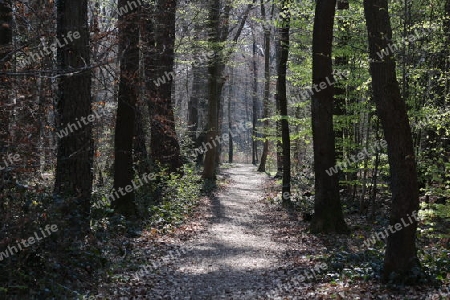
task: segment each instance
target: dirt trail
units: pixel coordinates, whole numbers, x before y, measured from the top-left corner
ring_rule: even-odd
[[[271,270],[276,269],[278,257],[283,254],[283,245],[273,242],[270,237],[271,233],[270,227],[262,212],[263,204],[257,202],[263,198],[262,183],[266,176],[255,172],[255,167],[251,165],[237,165],[222,172],[232,180],[232,184],[219,194],[212,201],[214,217],[211,225],[207,231],[182,245],[179,252],[183,254],[174,260],[168,267],[161,270],[164,279],[156,284],[147,295],[151,295],[156,299],[254,299],[258,298],[267,299],[266,291],[273,287],[273,280],[266,275]]]
[[[104,299],[166,299],[175,300],[182,299],[203,300],[207,299],[262,300],[347,299],[438,299],[424,296],[436,295],[442,291],[434,287],[427,290],[401,289],[391,292],[376,280],[361,280],[351,284],[345,280],[336,280],[340,275],[339,264],[322,259],[334,252],[341,258],[355,259],[359,257],[362,240],[354,237],[331,235],[312,235],[307,232],[309,223],[300,221],[297,215],[284,211],[277,203],[269,204],[263,200],[263,185],[268,176],[256,172],[255,167],[251,165],[236,165],[221,172],[232,182],[212,199],[210,205],[205,205],[198,209],[199,216],[192,217],[185,227],[179,229],[179,234],[161,236],[157,241],[158,246],[145,240],[136,243],[136,249],[147,250],[142,257],[153,264],[149,270],[135,278],[136,272],[132,273],[121,270],[123,281],[115,282],[110,286],[105,286],[112,294]],[[206,227],[201,226],[209,216],[212,216]],[[125,261],[123,266],[129,266],[131,262]],[[444,290],[443,295],[448,295],[448,290]]]

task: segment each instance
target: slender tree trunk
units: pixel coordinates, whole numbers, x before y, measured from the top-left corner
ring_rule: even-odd
[[[66,46],[58,48],[57,52],[59,68],[62,74],[59,80],[59,93],[57,107],[58,117],[57,130],[76,124],[74,131],[61,138],[58,145],[54,193],[61,196],[73,196],[76,200],[71,208],[81,216],[74,216],[70,219],[78,232],[83,234],[89,231],[89,219],[93,174],[93,146],[92,123],[82,124],[82,120],[92,115],[91,100],[91,69],[85,69],[90,63],[89,32],[87,13],[87,0],[78,1],[57,1],[57,38],[61,41],[68,39],[70,35],[79,37],[78,39],[74,38]],[[66,72],[71,74],[69,77]]]
[[[283,172],[283,152],[282,141],[280,140],[281,126],[281,121],[277,120],[276,123],[276,150],[277,168],[277,172],[274,178],[282,178]],[[280,37],[278,35],[276,42],[276,49],[276,56],[277,64],[276,68],[278,72],[280,61],[280,50],[278,45],[281,43],[279,41]],[[280,109],[280,101],[278,95],[278,87],[277,89],[277,93],[274,95],[275,97],[276,114],[281,114]]]
[[[232,80],[230,85],[229,83],[228,94],[228,130],[229,146],[228,157],[228,161],[230,164],[233,163],[233,150],[234,152],[233,145],[232,124],[232,112],[231,105],[233,97],[232,96],[232,90],[234,78],[234,75],[232,75]]]
[[[277,95],[280,107],[281,122],[282,140],[283,166],[282,189],[283,201],[284,205],[290,203],[290,181],[291,177],[290,170],[290,139],[287,106],[286,83],[286,78],[287,64],[289,52],[289,41],[290,19],[290,8],[289,10],[290,0],[284,0],[282,3],[281,13],[280,11],[281,26],[278,30],[279,36],[279,46],[280,58],[278,68],[277,91]]]
[[[264,91],[263,110],[264,126],[264,130],[268,130],[269,126],[269,120],[266,119],[269,117],[269,113],[270,81],[270,29],[267,25],[263,25],[264,35]],[[269,148],[269,141],[267,138],[267,133],[263,133],[264,141],[263,150],[262,152],[260,164],[258,168],[258,172],[265,172],[266,168],[266,164]],[[261,15],[263,20],[266,20],[265,7],[263,1],[261,0]]]
[[[252,106],[252,137],[253,135],[252,142],[252,165],[256,165],[258,160],[257,153],[257,132],[256,128],[257,122],[257,101],[258,97],[257,92],[258,92],[257,77],[257,63],[256,42],[253,36],[253,67],[252,65],[253,73],[253,83]]]
[[[132,12],[132,13],[119,16],[118,24],[119,36],[120,70],[120,78],[118,96],[118,105],[115,131],[114,168],[114,189],[117,191],[131,185],[134,177],[133,166],[133,139],[135,131],[135,123],[136,107],[139,91],[138,85],[139,81],[139,31],[137,26],[138,22],[138,12]],[[119,213],[129,218],[135,217],[136,211],[134,190],[123,194],[119,194],[118,198],[113,200],[113,208]],[[127,0],[119,0],[118,7],[123,7],[127,5]]]
[[[403,280],[404,276],[420,266],[417,256],[416,237],[417,222],[412,215],[418,211],[419,207],[418,187],[416,165],[411,132],[405,102],[401,96],[398,82],[396,76],[396,65],[392,52],[382,59],[376,53],[388,46],[388,41],[392,40],[392,33],[387,0],[364,0],[364,8],[369,39],[370,61],[370,70],[372,77],[372,85],[378,115],[380,119],[388,146],[388,153],[391,177],[392,205],[390,220],[390,226],[406,221],[408,225],[388,236],[385,255],[383,281],[393,279],[397,281]],[[391,278],[394,272],[400,276]]]
[[[347,233],[348,229],[343,217],[342,209],[339,194],[338,175],[327,176],[326,170],[335,165],[335,145],[332,116],[334,91],[332,86],[327,83],[327,79],[332,81],[332,51],[333,29],[336,0],[317,0],[316,5],[313,36],[313,84],[315,91],[312,97],[312,120],[314,159],[315,183],[315,203],[314,207],[315,213],[311,223],[311,231],[315,233]],[[325,84],[325,88],[317,91],[317,86]]]

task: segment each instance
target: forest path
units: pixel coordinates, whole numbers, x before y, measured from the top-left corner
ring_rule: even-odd
[[[366,253],[361,249],[364,239],[353,237],[364,234],[360,231],[350,237],[345,235],[313,235],[308,233],[309,223],[301,221],[297,214],[282,209],[279,203],[266,201],[264,197],[276,198],[276,189],[265,174],[258,173],[253,165],[238,164],[229,169],[223,169],[221,174],[229,183],[216,191],[216,197],[203,198],[194,215],[173,234],[158,235],[153,239],[147,239],[145,233],[133,243],[134,253],[113,270],[116,279],[101,286],[102,299],[135,300],[139,299],[160,300],[188,300],[224,299],[231,300],[281,300],[336,299],[438,299],[424,296],[441,294],[448,297],[448,287],[443,288],[431,287],[426,290],[422,287],[418,290],[413,287],[389,290],[377,280],[348,281],[340,278],[343,266],[349,261],[356,266],[358,273],[351,273],[351,266],[345,268],[347,274],[360,274],[361,268],[367,268]],[[371,263],[380,264],[382,260],[371,257]],[[138,256],[148,264],[135,261]],[[333,260],[325,259],[333,254]]]
[[[260,201],[264,197],[262,184],[267,178],[266,174],[257,173],[255,166],[239,164],[221,172],[233,182],[211,199],[213,216],[209,229],[183,244],[178,252],[183,254],[176,258],[161,272],[165,273],[161,280],[146,293],[155,299],[268,299],[268,292],[274,288],[273,283],[274,277],[267,274],[277,268],[277,262],[284,252],[284,245],[273,241],[271,235],[270,221],[263,215],[264,206]]]

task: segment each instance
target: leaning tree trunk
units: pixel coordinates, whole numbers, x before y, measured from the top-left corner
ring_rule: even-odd
[[[115,133],[115,137],[114,152],[115,156],[114,165],[114,189],[118,190],[132,184],[134,176],[133,167],[133,141],[135,130],[135,113],[139,90],[138,88],[139,78],[139,41],[138,18],[138,12],[133,12],[129,14],[119,16],[118,24],[119,36],[120,70],[120,78],[118,96],[118,103]],[[116,211],[128,218],[135,218],[136,210],[134,189],[122,195],[113,201],[113,206]],[[127,5],[127,0],[119,0],[118,7],[123,7]]]
[[[316,86],[326,84],[324,89],[315,92],[312,96],[312,122],[314,157],[315,185],[315,201],[314,208],[315,212],[311,224],[311,232],[318,233],[347,233],[348,229],[343,217],[342,209],[339,195],[338,178],[337,173],[329,177],[325,170],[335,165],[335,144],[332,115],[333,111],[333,100],[334,92],[333,87],[328,85],[327,80],[332,80],[332,51],[333,29],[336,0],[318,0],[316,6],[313,35],[313,85]]]
[[[372,84],[377,113],[380,119],[388,146],[388,154],[391,178],[392,206],[390,217],[390,225],[392,226],[398,223],[403,224],[401,220],[406,220],[408,225],[388,236],[384,262],[384,268],[383,281],[391,279],[398,281],[405,280],[404,276],[420,265],[417,257],[416,238],[417,221],[409,216],[418,211],[419,205],[417,174],[413,143],[405,102],[401,96],[398,82],[396,76],[396,65],[392,53],[382,58],[377,55],[378,51],[388,47],[388,41],[392,41],[392,32],[387,0],[364,0],[364,7],[369,40],[370,60],[370,70],[372,77]],[[400,276],[391,277],[393,273]]]
[[[57,131],[69,125],[80,124],[80,121],[92,115],[91,102],[91,72],[89,68],[90,60],[89,31],[87,13],[88,0],[80,0],[76,1],[57,1],[57,38],[62,41],[71,34],[74,38],[66,45],[57,49],[58,68],[62,74],[59,80],[59,92],[57,106],[58,118]],[[54,191],[57,196],[72,196],[74,200],[71,210],[75,211],[69,220],[80,234],[89,232],[89,219],[93,174],[93,147],[92,122],[81,126],[59,140],[57,154],[57,162]]]

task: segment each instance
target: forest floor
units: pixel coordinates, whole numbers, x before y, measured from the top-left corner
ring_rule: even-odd
[[[132,241],[130,253],[111,270],[109,280],[98,287],[98,295],[110,299],[313,299],[441,299],[448,299],[448,288],[425,286],[384,286],[373,276],[367,276],[366,259],[369,255],[362,242],[366,233],[361,232],[356,220],[346,220],[353,224],[352,235],[313,235],[308,233],[308,225],[296,212],[288,212],[278,204],[269,200],[275,196],[274,182],[265,174],[257,173],[254,165],[234,165],[221,171],[220,180],[227,182],[226,186],[219,189],[214,196],[203,198],[195,213],[186,223],[170,234],[160,235],[153,232],[146,232]],[[382,256],[369,259],[369,264],[376,260],[381,264]],[[342,261],[336,261],[335,257],[343,257]],[[353,265],[353,270],[348,269],[348,265]]]

